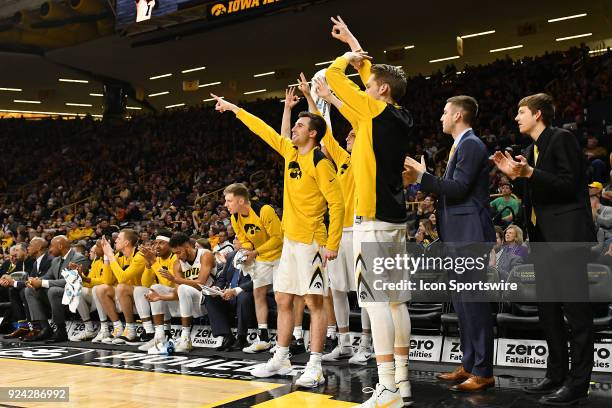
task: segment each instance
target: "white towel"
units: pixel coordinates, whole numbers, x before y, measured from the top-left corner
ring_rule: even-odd
[[[66,280],[66,283],[62,300],[62,304],[69,305],[69,308],[72,313],[76,312],[80,301],[80,297],[82,289],[82,280],[80,276],[76,270],[69,270],[65,269],[65,270],[61,272],[62,277]]]

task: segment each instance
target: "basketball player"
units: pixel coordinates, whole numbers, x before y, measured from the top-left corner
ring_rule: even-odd
[[[274,287],[278,309],[278,337],[276,353],[268,362],[257,366],[252,372],[253,376],[264,377],[289,373],[292,368],[289,358],[289,347],[293,322],[293,300],[295,296],[304,296],[311,315],[311,355],[305,371],[296,381],[297,386],[314,388],[325,382],[321,365],[326,320],[323,308],[323,296],[327,290],[327,278],[323,261],[336,258],[342,230],[342,221],[344,214],[343,197],[332,164],[316,147],[324,135],[327,127],[324,119],[312,113],[302,112],[292,130],[291,140],[283,137],[262,121],[237,106],[213,95],[217,101],[216,108],[219,112],[231,111],[256,134],[285,158],[283,213],[282,223],[285,235],[281,257]],[[328,207],[330,216],[329,238],[326,233],[323,217]],[[326,241],[326,248],[322,249],[318,243]]]
[[[382,291],[375,293],[385,301],[374,301],[374,295],[363,278],[367,272],[362,256],[362,242],[374,248],[376,257],[402,257],[405,252],[406,222],[406,213],[402,179],[403,161],[406,155],[412,126],[412,116],[396,103],[404,96],[406,88],[406,77],[400,67],[379,64],[372,66],[366,52],[355,50],[338,57],[326,72],[326,80],[340,101],[354,112],[357,124],[355,141],[352,152],[352,161],[360,164],[354,168],[355,190],[355,222],[353,228],[353,243],[356,280],[360,305],[366,307],[372,323],[372,334],[378,367],[379,381],[372,396],[362,407],[371,407],[383,405],[390,407],[400,407],[404,405],[402,398],[410,404],[411,392],[408,377],[408,363],[410,328],[410,320],[406,302],[409,298],[409,293],[401,293],[398,297],[390,298],[390,293]],[[345,71],[349,64],[360,66],[364,73],[369,72],[365,93],[345,75]],[[333,21],[332,36],[345,43],[350,32],[345,24],[339,17]],[[387,270],[376,277],[384,280],[389,278]]]
[[[88,274],[84,275],[82,265],[74,263],[69,263],[69,268],[77,270],[83,282],[82,289],[77,310],[85,325],[85,331],[74,337],[70,338],[70,341],[86,341],[94,339],[96,335],[93,324],[90,318],[90,312],[95,305],[94,296],[94,287],[108,282],[104,275],[111,275],[110,269],[105,271],[103,256],[102,242],[99,239],[94,246],[90,249],[90,260],[92,261]],[[106,330],[108,334],[108,327],[105,322]]]
[[[323,356],[323,361],[335,361],[348,358],[350,364],[365,365],[372,356],[370,328],[370,322],[365,308],[361,308],[362,334],[358,351],[354,357],[349,334],[349,322],[350,308],[348,300],[348,291],[356,291],[353,262],[352,230],[354,214],[354,180],[350,154],[355,138],[355,131],[353,128],[346,138],[347,150],[344,150],[336,140],[331,132],[327,132],[322,141],[330,156],[336,165],[338,177],[345,201],[345,209],[344,228],[338,258],[328,263],[328,274],[330,278],[330,286],[332,290],[333,308],[338,327],[338,344],[331,352]],[[352,126],[356,127],[355,113],[353,112],[333,95],[323,80],[314,78],[314,88],[317,96],[342,110],[343,115],[349,119]],[[302,75],[299,87],[306,98],[311,110],[316,110],[317,106],[312,98],[308,84]],[[358,48],[357,44],[350,48]]]
[[[138,314],[142,321],[145,332],[141,336],[141,342],[145,343],[138,348],[142,351],[147,351],[157,343],[163,343],[166,339],[166,331],[170,331],[172,312],[178,317],[179,311],[178,301],[160,301],[150,303],[147,296],[151,290],[164,294],[172,293],[175,288],[174,283],[161,275],[162,270],[168,272],[173,270],[176,259],[170,248],[169,243],[172,235],[170,231],[160,231],[157,235],[152,246],[142,246],[141,250],[146,262],[146,267],[141,279],[142,286],[134,288],[134,300]],[[153,313],[153,322],[150,318]]]
[[[246,353],[255,353],[267,350],[271,348],[269,340],[267,323],[268,317],[267,293],[272,288],[273,278],[277,269],[282,250],[283,236],[281,223],[274,209],[270,206],[257,201],[250,203],[248,188],[245,185],[239,183],[230,185],[224,189],[225,205],[231,215],[231,223],[242,248],[248,250],[243,272],[250,274],[253,282],[253,293],[258,324],[258,340],[242,350]]]
[[[146,264],[144,256],[135,248],[139,238],[137,233],[131,229],[123,229],[116,238],[115,243],[117,254],[114,253],[110,243],[102,237],[102,246],[105,257],[105,263],[117,280],[117,287],[106,285],[101,286],[96,290],[105,312],[113,323],[112,339],[106,338],[102,342],[116,344],[138,344],[134,314],[134,303],[133,292],[135,286],[140,286],[141,280]],[[124,330],[116,309],[122,309],[126,325]]]
[[[191,327],[193,318],[203,316],[201,307],[202,299],[202,290],[201,285],[211,286],[214,278],[213,273],[216,263],[210,248],[201,248],[196,250],[189,237],[182,233],[176,233],[170,238],[169,245],[177,260],[174,264],[172,274],[163,270],[159,271],[160,275],[175,285],[178,290],[167,293],[160,293],[153,291],[146,297],[152,302],[156,303],[160,301],[175,301],[178,297],[182,328],[181,335],[175,346],[175,352],[188,352],[192,349],[191,336]]]

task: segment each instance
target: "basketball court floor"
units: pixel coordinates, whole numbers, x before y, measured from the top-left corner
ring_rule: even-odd
[[[0,386],[13,388],[34,387],[68,387],[68,401],[48,402],[9,399],[7,395],[3,395],[0,407],[101,407],[108,408],[133,406],[154,407],[255,407],[259,408],[290,407],[340,408],[354,406],[366,396],[362,390],[375,384],[376,370],[374,363],[364,367],[347,367],[346,362],[324,366],[327,381],[325,385],[313,390],[297,390],[292,382],[306,361],[307,355],[295,356],[294,372],[287,376],[276,377],[262,381],[253,377],[249,371],[269,355],[247,355],[239,352],[222,354],[211,350],[195,350],[191,353],[168,356],[153,356],[140,352],[129,346],[102,346],[89,343],[66,343],[50,345],[2,340],[0,344]],[[542,370],[510,368],[496,371],[497,381],[495,388],[478,394],[456,394],[448,391],[448,385],[435,380],[436,373],[454,368],[450,364],[411,362],[411,378],[415,407],[538,407],[537,398],[522,393],[521,388],[536,381],[544,374]],[[589,407],[602,408],[612,406],[612,375],[595,373],[591,387]]]

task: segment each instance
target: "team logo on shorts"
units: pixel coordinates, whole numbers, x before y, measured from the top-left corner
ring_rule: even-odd
[[[293,161],[288,164],[288,168],[290,177],[296,179],[300,179],[302,176],[302,172],[298,162],[294,161]]]
[[[368,271],[364,260],[360,253],[357,258],[355,266],[355,270],[358,274],[357,285],[358,292],[360,300],[365,301],[369,295],[370,299],[373,300],[374,298],[372,291],[369,286],[366,282],[363,277],[364,273]]]
[[[317,266],[312,277],[309,287],[310,289],[323,290],[324,284],[322,272],[321,267]]]
[[[256,225],[252,224],[246,224],[244,227],[245,232],[248,234],[254,235],[257,231],[258,232],[262,230]]]

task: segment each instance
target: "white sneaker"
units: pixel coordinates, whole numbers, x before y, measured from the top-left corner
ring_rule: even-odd
[[[110,336],[103,339],[101,343],[109,344],[113,344],[113,341],[121,336],[124,330],[122,326],[117,326],[119,327],[114,327],[113,331],[112,331]]]
[[[322,361],[336,361],[349,358],[353,356],[353,348],[349,345],[347,346],[337,345],[331,352],[322,356]]]
[[[364,346],[360,345],[357,352],[349,360],[349,364],[362,365],[367,365],[368,361],[373,358],[373,353],[371,347]]]
[[[355,408],[375,408],[379,407],[394,408],[402,408],[404,404],[398,388],[394,393],[381,384],[379,382],[374,389],[368,387],[363,389],[363,393],[372,393],[372,396],[366,401]]]
[[[175,344],[173,340],[167,341],[156,341],[154,345],[147,350],[147,353],[151,355],[170,355],[174,353],[175,349]]]
[[[325,377],[323,376],[322,367],[319,365],[310,364],[309,362],[306,367],[304,372],[296,381],[296,386],[308,388],[315,388],[325,383]]]
[[[69,340],[73,342],[86,341],[92,340],[96,337],[96,333],[93,331],[85,331],[75,336],[72,336]]]
[[[112,344],[130,344],[134,343],[141,344],[135,340],[139,337],[136,335],[136,331],[132,329],[128,329],[128,327],[126,327],[121,335],[116,338],[112,339]]]
[[[261,378],[270,377],[276,375],[286,375],[290,373],[293,369],[289,358],[281,359],[276,357],[276,354],[265,363],[262,363],[255,366],[251,373],[253,376]]]
[[[145,351],[145,352],[154,347],[157,343],[161,343],[163,344],[165,340],[164,338],[164,341],[160,341],[154,337],[152,339],[145,343],[139,346],[138,349],[140,351]]]
[[[192,350],[192,343],[190,339],[181,337],[177,340],[176,339],[174,351],[177,352],[188,352]]]
[[[111,334],[108,330],[100,330],[96,336],[92,339],[92,343],[97,343],[106,342],[103,340],[108,339],[113,339],[111,338]]]
[[[411,389],[411,384],[409,380],[405,380],[398,383],[396,383],[396,385],[400,392],[400,394],[403,400],[404,406],[405,407],[411,406],[413,403]]]
[[[271,354],[275,354],[277,347],[276,343],[275,345],[270,348],[269,351]]]
[[[245,353],[252,354],[262,352],[267,350],[271,350],[272,346],[270,342],[266,342],[259,340],[257,340],[247,347],[246,347],[241,350]]]

